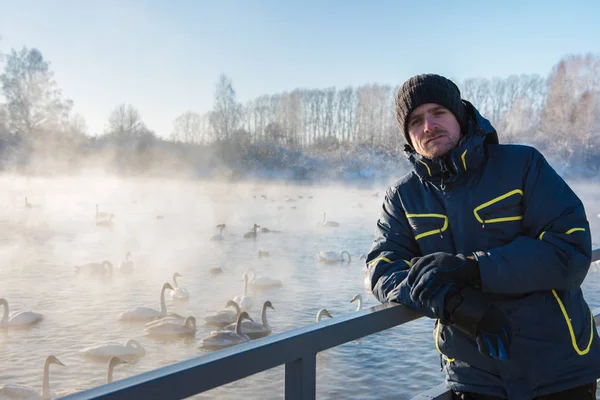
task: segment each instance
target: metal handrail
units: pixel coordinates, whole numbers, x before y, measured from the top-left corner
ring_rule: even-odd
[[[411,321],[422,317],[419,313],[401,304],[388,303],[379,305],[270,336],[156,369],[134,376],[96,387],[64,397],[65,400],[101,399],[112,400],[125,400],[141,398],[156,398],[164,400],[173,400],[185,398],[247,377],[281,365],[285,365],[285,400],[308,399],[316,399],[316,353]],[[443,384],[427,392],[427,397],[417,397],[414,399],[444,399],[448,392],[444,388]],[[600,260],[600,248],[593,249],[593,261]],[[595,318],[600,322],[600,307],[594,311]]]

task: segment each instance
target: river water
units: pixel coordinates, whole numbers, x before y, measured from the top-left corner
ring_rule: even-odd
[[[374,237],[374,229],[386,184],[369,186],[332,184],[323,186],[276,183],[226,183],[184,180],[121,179],[102,176],[51,178],[0,177],[0,297],[8,299],[11,311],[34,311],[44,314],[44,320],[31,328],[0,335],[0,383],[16,383],[40,389],[44,359],[52,353],[66,366],[50,366],[50,384],[53,392],[76,388],[86,389],[106,382],[106,363],[85,359],[78,350],[104,342],[122,342],[132,338],[143,344],[147,354],[136,362],[115,367],[115,380],[209,353],[198,344],[214,328],[203,325],[204,317],[222,308],[227,300],[242,293],[242,273],[252,266],[258,274],[281,280],[283,287],[260,292],[249,291],[254,303],[249,315],[259,321],[262,302],[269,299],[275,307],[267,315],[274,334],[313,323],[319,309],[326,308],[335,316],[355,311],[356,304],[349,301],[356,294],[362,294],[366,308],[378,303],[363,285],[363,264],[358,255],[367,252]],[[443,381],[431,333],[433,321],[421,319],[321,353],[317,356],[317,395],[319,399],[409,398]],[[176,271],[183,276],[177,281],[190,292],[189,303],[176,303],[166,296],[167,310],[196,317],[199,325],[194,339],[162,341],[144,335],[143,324],[121,323],[118,314],[138,306],[159,307],[160,288]],[[284,367],[279,367],[193,397],[205,399],[283,399]],[[111,280],[77,276],[72,266],[106,259],[117,267],[128,251],[133,255],[134,273],[127,277],[116,269]],[[600,236],[600,187],[578,182],[572,186],[584,201],[595,238]],[[593,267],[583,286],[591,307],[600,307],[600,274]],[[327,265],[317,262],[318,251],[348,251],[352,257],[351,264]],[[95,225],[95,204],[101,212],[114,213],[114,224],[110,228]],[[243,234],[251,229],[254,223],[282,232],[259,234],[256,240],[243,239]],[[223,242],[209,241],[219,223],[226,223]],[[339,222],[339,228],[320,227],[325,211],[327,219]],[[210,275],[209,268],[222,267],[222,274]],[[269,257],[258,258],[258,250],[269,251]]]

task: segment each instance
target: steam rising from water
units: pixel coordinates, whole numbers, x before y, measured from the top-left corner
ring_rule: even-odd
[[[12,311],[30,310],[42,313],[46,318],[31,329],[0,335],[0,383],[19,383],[41,389],[41,370],[45,356],[55,354],[67,367],[50,368],[51,390],[92,387],[105,383],[105,365],[82,358],[78,351],[91,345],[111,341],[122,343],[133,337],[146,347],[146,357],[115,369],[116,380],[207,353],[198,348],[199,341],[215,328],[203,325],[204,317],[224,307],[226,302],[242,292],[242,273],[252,267],[259,274],[283,281],[283,287],[261,292],[249,292],[255,303],[249,314],[259,322],[262,302],[270,300],[276,308],[268,313],[274,334],[313,323],[318,310],[325,307],[335,316],[356,310],[350,299],[361,292],[367,308],[378,303],[364,288],[361,255],[367,252],[371,244],[385,186],[365,188],[339,185],[307,186],[279,183],[232,183],[185,180],[120,179],[111,177],[35,178],[4,176],[0,180],[4,190],[0,193],[0,296],[8,300]],[[345,394],[349,364],[361,364],[365,373],[358,376],[355,390],[366,395],[375,383],[383,392],[398,394],[396,385],[390,386],[385,374],[397,373],[397,363],[390,363],[383,349],[391,343],[410,342],[397,353],[411,366],[402,397],[409,397],[441,381],[435,350],[431,347],[429,321],[420,321],[364,339],[360,345],[350,344],[319,354],[317,384],[319,396]],[[143,335],[143,324],[118,322],[118,313],[140,306],[158,308],[161,284],[170,281],[174,272],[180,272],[179,284],[190,292],[189,303],[175,303],[167,296],[167,310],[197,317],[198,329],[195,338],[171,341],[156,340]],[[239,398],[241,389],[250,397],[268,397],[283,390],[281,367],[217,389],[199,397]],[[600,189],[585,182],[572,185],[584,201],[593,232],[600,232]],[[112,278],[94,278],[75,275],[73,265],[109,260],[116,267]],[[353,263],[336,265],[318,264],[316,252],[345,250],[352,254]],[[95,204],[101,212],[114,213],[113,228],[95,226]],[[255,241],[241,237],[255,224],[282,232],[259,234]],[[132,275],[122,275],[117,267],[129,251],[136,267]],[[215,226],[225,222],[224,241],[214,242],[207,239],[219,231]],[[324,212],[341,226],[327,229],[321,226]],[[600,306],[600,297],[597,290],[586,292],[591,306]],[[212,277],[207,270],[221,265],[223,273]],[[600,285],[593,273],[585,284]],[[269,257],[258,258],[258,250],[269,251]]]

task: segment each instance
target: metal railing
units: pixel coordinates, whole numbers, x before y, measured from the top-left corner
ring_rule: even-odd
[[[316,355],[320,352],[411,321],[421,317],[418,313],[402,305],[389,303],[379,305],[274,335],[202,356],[170,365],[64,397],[65,400],[101,399],[111,400],[152,399],[171,400],[182,399],[247,377],[281,365],[285,365],[285,400],[316,399]],[[448,399],[449,393],[442,384],[413,399]],[[600,248],[593,249],[593,261],[600,260]],[[600,324],[600,308],[594,310],[595,320]]]

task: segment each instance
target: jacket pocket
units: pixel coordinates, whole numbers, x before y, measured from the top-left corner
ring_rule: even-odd
[[[441,348],[445,342],[445,326],[440,320],[436,320],[436,323],[434,329],[434,335],[435,347],[442,357],[446,362],[452,362],[456,359],[447,357],[442,351]]]
[[[518,221],[523,220],[522,205],[522,199],[523,193],[521,189],[516,189],[493,198],[474,208],[473,213],[478,222],[485,228],[490,225]]]
[[[408,213],[406,215],[413,232],[414,237],[417,241],[423,238],[433,235],[439,235],[442,239],[444,233],[448,228],[448,218],[445,214],[427,213],[422,214]]]
[[[592,311],[583,300],[581,294],[576,292],[558,292],[552,288],[552,293],[562,316],[564,322],[561,326],[560,332],[564,334],[565,341],[570,342],[574,352],[581,356],[588,354],[591,347],[596,329]]]

